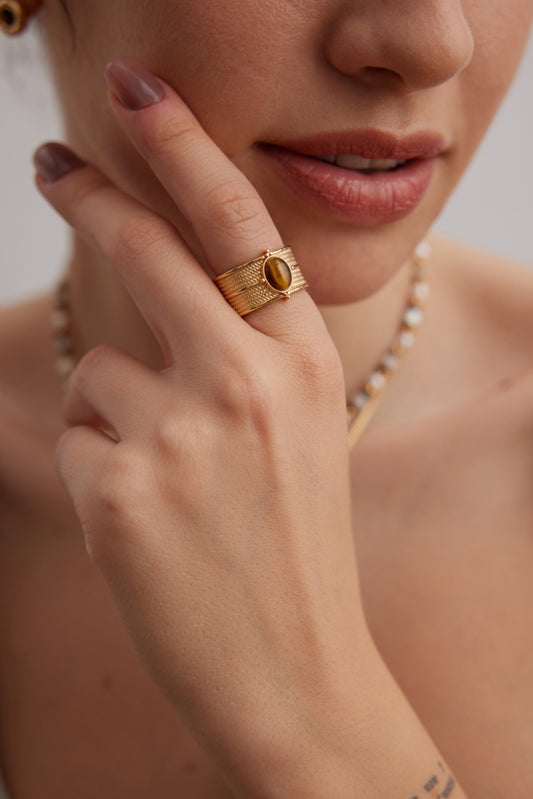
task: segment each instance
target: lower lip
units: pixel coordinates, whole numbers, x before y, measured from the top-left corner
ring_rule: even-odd
[[[403,219],[419,205],[430,183],[434,167],[434,159],[413,159],[397,170],[383,173],[365,174],[335,166],[328,163],[281,148],[268,145],[259,147],[267,157],[275,170],[294,192],[308,203],[322,212],[353,224],[371,227],[390,223]]]

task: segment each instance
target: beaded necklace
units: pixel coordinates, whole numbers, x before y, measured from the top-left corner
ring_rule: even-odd
[[[389,348],[384,354],[362,388],[347,400],[347,418],[349,447],[352,448],[359,439],[374,413],[392,377],[397,371],[401,360],[405,353],[413,347],[418,330],[423,320],[425,303],[429,295],[429,286],[427,280],[428,265],[431,254],[431,247],[427,241],[423,241],[416,247],[413,258],[413,276],[407,305],[403,315],[400,328]],[[78,361],[74,348],[71,333],[72,326],[68,279],[63,277],[56,288],[51,316],[51,326],[56,355],[55,368],[64,386],[67,382]]]
[[[359,439],[374,413],[393,375],[397,371],[402,358],[414,345],[418,330],[423,320],[425,305],[431,289],[427,281],[431,247],[428,241],[424,240],[417,245],[413,257],[413,276],[408,300],[399,329],[389,348],[382,357],[378,365],[369,377],[363,388],[352,396],[347,402],[349,447],[352,448]]]

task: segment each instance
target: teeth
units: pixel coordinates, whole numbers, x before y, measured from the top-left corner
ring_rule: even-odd
[[[406,162],[391,160],[393,159],[379,159],[371,162],[371,168],[377,170],[386,170],[395,168],[401,164]]]
[[[356,155],[348,154],[339,154],[336,158],[336,162],[337,166],[355,170],[370,169],[373,162],[369,159],[364,158]]]
[[[354,170],[387,171],[395,168],[405,163],[405,161],[398,161],[390,159],[367,159],[356,155],[348,154],[340,154],[335,157],[335,162],[337,166]]]

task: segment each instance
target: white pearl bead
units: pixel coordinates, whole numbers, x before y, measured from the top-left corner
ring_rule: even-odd
[[[423,312],[421,308],[415,307],[411,307],[407,309],[404,315],[404,320],[406,324],[410,327],[418,327],[421,323],[423,319]]]
[[[66,355],[64,356],[60,356],[56,359],[55,364],[55,368],[56,372],[60,377],[65,378],[70,375],[74,368],[75,364],[75,359],[71,356]]]
[[[375,371],[370,377],[368,382],[374,389],[379,390],[384,387],[387,381],[385,375],[379,371]]]
[[[64,332],[68,330],[70,325],[69,313],[65,310],[57,308],[52,311],[50,315],[50,322],[53,332]]]
[[[405,348],[410,348],[414,345],[416,337],[414,333],[410,331],[403,331],[400,335],[400,344]]]
[[[424,281],[415,281],[412,293],[415,298],[422,300],[426,300],[430,293],[430,287],[428,283]]]
[[[415,257],[422,261],[427,261],[431,256],[431,245],[427,240],[423,240],[416,246],[415,251]]]
[[[399,359],[393,352],[387,352],[383,358],[381,364],[382,362],[383,367],[389,371],[394,371],[398,367],[399,363]]]
[[[359,392],[352,400],[352,404],[360,411],[366,404],[369,398],[366,392]]]

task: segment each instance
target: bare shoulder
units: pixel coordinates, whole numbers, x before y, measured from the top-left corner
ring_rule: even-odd
[[[474,369],[474,357],[479,365],[475,373],[479,386],[487,386],[487,398],[491,401],[504,403],[517,425],[525,425],[533,431],[533,266],[440,238],[435,240],[435,256],[437,269],[447,276],[446,284],[451,307],[458,309],[464,324],[464,345],[472,347],[473,356],[470,368]]]
[[[524,344],[533,352],[533,341],[530,336],[533,331],[533,263],[529,264],[513,260],[509,258],[445,239],[435,238],[434,257],[440,267],[451,275],[450,285],[470,304],[470,311],[477,315],[478,319],[484,317],[490,320],[493,326],[503,334],[507,333],[512,340],[517,335],[524,338]]]

